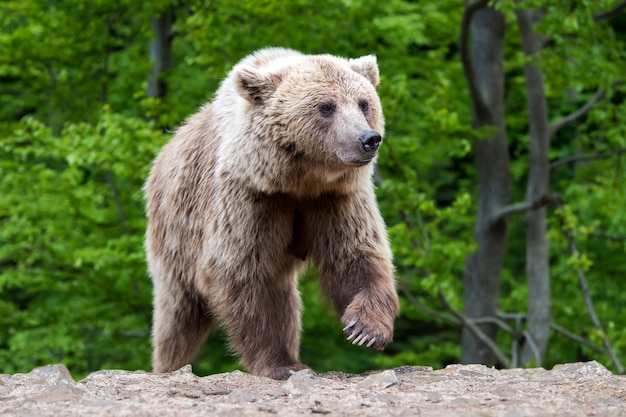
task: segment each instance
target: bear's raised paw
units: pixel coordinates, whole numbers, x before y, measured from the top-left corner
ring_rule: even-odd
[[[358,319],[353,319],[343,328],[343,332],[347,335],[347,340],[352,342],[352,344],[357,344],[361,346],[371,347],[377,350],[383,350],[387,344],[391,341],[391,336],[386,334],[380,330],[377,331],[366,326]]]

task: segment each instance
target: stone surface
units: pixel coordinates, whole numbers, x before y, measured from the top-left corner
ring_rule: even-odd
[[[387,370],[377,373],[373,374],[365,378],[360,384],[361,387],[372,389],[384,389],[396,384],[398,380],[394,371],[392,370]]]
[[[36,369],[26,374],[0,375],[0,415],[11,417],[46,416],[186,416],[208,415],[223,416],[360,416],[471,416],[494,417],[559,416],[626,416],[626,377],[613,375],[597,362],[557,365],[553,370],[527,369],[498,370],[479,365],[452,365],[434,372],[431,368],[406,366],[392,370],[355,375],[336,372],[315,375],[309,371],[298,372],[285,382],[252,376],[238,371],[204,377],[196,377],[189,366],[168,374],[156,375],[151,373],[107,370],[95,372],[77,382],[63,365],[53,365]]]

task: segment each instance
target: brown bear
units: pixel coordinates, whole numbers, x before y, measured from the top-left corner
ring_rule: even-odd
[[[170,372],[190,362],[215,325],[224,325],[232,348],[241,358],[241,364],[254,374],[284,380],[296,371],[307,367],[298,360],[302,305],[297,287],[298,275],[309,261],[318,268],[323,292],[339,315],[349,341],[382,350],[393,338],[393,324],[398,308],[391,254],[384,223],[376,203],[372,180],[373,165],[384,129],[382,109],[375,88],[380,80],[375,56],[345,59],[329,55],[308,55],[282,48],[266,48],[247,57],[234,67],[217,91],[214,100],[188,119],[156,158],[145,187],[148,222],[146,244],[149,271],[154,284],[153,351],[153,372]]]

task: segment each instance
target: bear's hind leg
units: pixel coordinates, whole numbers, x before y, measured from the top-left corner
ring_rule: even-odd
[[[299,362],[299,347],[301,327],[301,302],[297,287],[297,282],[295,278],[286,282],[264,282],[246,283],[244,287],[234,285],[229,288],[220,307],[220,316],[224,317],[224,323],[229,335],[231,346],[241,357],[241,363],[253,374],[280,380],[286,379],[296,371],[309,368]]]
[[[153,318],[153,372],[158,373],[169,372],[180,368],[193,360],[202,344],[207,338],[212,326],[213,318],[201,297],[196,294],[190,294],[189,290],[182,288],[178,283],[171,283],[165,291],[155,285],[155,294]]]

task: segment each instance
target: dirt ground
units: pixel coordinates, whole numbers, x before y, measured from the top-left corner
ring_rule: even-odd
[[[168,374],[156,375],[151,373],[108,370],[95,372],[80,381],[75,382],[64,365],[52,365],[36,369],[26,374],[0,375],[0,415],[25,417],[44,416],[193,416],[201,415],[222,416],[414,416],[494,416],[513,417],[534,416],[626,416],[626,377],[614,375],[597,362],[558,365],[551,370],[537,369],[498,370],[479,365],[452,365],[440,370],[411,366],[357,375],[331,372],[315,376],[309,371],[301,371],[286,381],[276,381],[250,375],[239,371],[196,378],[189,366]]]

